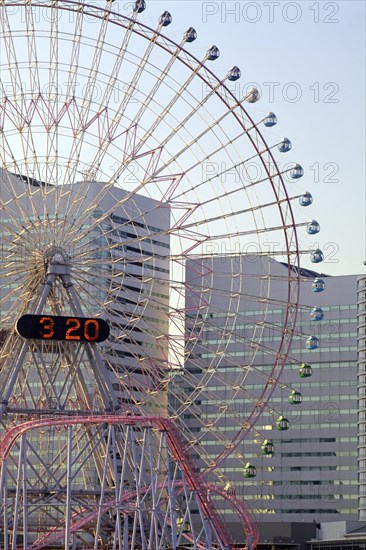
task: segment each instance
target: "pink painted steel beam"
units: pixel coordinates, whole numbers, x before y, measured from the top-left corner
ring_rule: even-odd
[[[50,426],[68,426],[82,424],[82,425],[115,424],[125,424],[134,425],[150,423],[165,431],[167,435],[168,445],[174,458],[181,463],[182,469],[186,477],[190,490],[195,491],[198,500],[205,514],[210,521],[223,545],[232,549],[231,538],[212,501],[209,497],[210,487],[195,473],[188,455],[182,447],[173,422],[168,419],[155,416],[139,417],[141,416],[125,416],[99,415],[97,416],[85,416],[74,418],[64,417],[41,419],[37,419],[22,423],[11,428],[6,432],[0,444],[0,464],[8,458],[13,446],[18,438],[30,430]],[[225,497],[229,502],[233,502],[235,511],[240,511],[240,518],[245,521],[245,528],[248,533],[248,515],[239,507],[238,500],[230,498],[227,494]],[[213,492],[224,495],[218,489]]]

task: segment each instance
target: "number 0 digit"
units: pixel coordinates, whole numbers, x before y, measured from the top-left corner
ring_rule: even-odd
[[[85,322],[84,329],[84,336],[86,340],[90,341],[94,341],[98,339],[99,335],[99,324],[97,320],[90,319]]]

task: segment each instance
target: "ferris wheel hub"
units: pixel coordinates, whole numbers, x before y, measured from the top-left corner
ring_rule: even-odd
[[[69,273],[70,269],[70,258],[66,251],[60,246],[52,245],[45,250],[44,255],[44,260],[46,272],[50,272],[55,270],[56,267],[58,273]]]
[[[290,139],[267,144],[261,125],[272,128],[278,120],[272,112],[257,122],[251,106],[261,97],[257,87],[250,88],[238,99],[229,84],[241,77],[237,65],[217,77],[208,65],[221,55],[217,45],[201,52],[201,60],[189,52],[189,44],[197,39],[197,31],[190,26],[178,44],[162,32],[173,20],[165,10],[152,29],[138,19],[146,7],[146,0],[133,0],[129,18],[112,10],[113,0],[91,6],[81,0],[0,0],[0,51],[6,52],[1,67],[0,229],[3,237],[0,279],[5,289],[2,293],[0,415],[12,430],[13,415],[47,415],[47,430],[35,425],[31,435],[33,456],[25,436],[14,451],[9,470],[9,492],[4,472],[0,478],[0,494],[6,488],[6,503],[0,511],[0,524],[7,527],[6,547],[14,546],[18,537],[23,537],[24,547],[43,548],[63,539],[63,546],[99,543],[132,549],[142,545],[166,548],[194,540],[199,548],[233,548],[220,518],[203,503],[204,527],[187,523],[191,502],[176,495],[207,494],[207,501],[235,500],[234,482],[240,486],[257,471],[238,446],[256,432],[261,413],[273,416],[273,429],[288,430],[289,419],[276,415],[268,405],[286,363],[297,316],[300,274],[297,227],[283,175],[297,179],[304,171],[298,163],[281,171],[271,151],[290,152]],[[195,460],[188,487],[177,466],[173,477],[167,456],[170,444],[176,461]],[[55,438],[56,415],[79,415],[80,424]],[[101,428],[84,422],[97,411],[113,416],[123,411],[121,430],[102,418]],[[256,546],[257,533],[252,519],[241,516],[248,546]],[[231,457],[244,465],[244,475],[237,480],[225,463]],[[275,453],[272,439],[264,440],[260,455],[270,457]],[[155,423],[155,418],[174,421],[174,430]],[[309,192],[297,198],[304,207],[313,201]],[[277,251],[266,246],[274,235],[281,245]],[[301,392],[291,391],[291,404],[301,402]],[[318,221],[307,223],[308,233],[317,233]],[[132,480],[140,497],[136,516]],[[210,487],[212,476],[219,481],[221,494]],[[89,494],[90,479],[98,490],[99,498]],[[303,379],[312,373],[307,364],[299,373]],[[123,517],[120,512],[122,494],[126,508]],[[169,496],[159,483],[169,483]],[[15,522],[6,510],[16,509]],[[215,536],[206,526],[212,519]],[[165,482],[160,463],[169,474]],[[149,483],[153,471],[158,485]],[[80,462],[74,474],[73,457]],[[280,382],[279,390],[293,389]],[[112,498],[117,486],[120,499]],[[46,447],[48,456],[38,460]],[[162,502],[154,497],[162,491]]]

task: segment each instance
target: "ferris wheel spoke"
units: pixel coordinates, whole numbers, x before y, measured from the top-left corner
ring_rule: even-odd
[[[80,120],[81,124],[78,131],[74,132],[74,138],[72,147],[70,153],[70,158],[65,175],[65,182],[75,179],[78,163],[70,160],[80,157],[80,152],[84,144],[84,140],[87,136],[86,130],[90,123],[89,119],[93,100],[93,92],[98,84],[98,80],[103,50],[102,46],[105,41],[108,27],[110,12],[106,10],[101,22],[98,40],[98,45],[94,52],[94,56],[90,71],[86,78],[88,94],[87,100],[83,99],[80,109]],[[125,28],[125,34],[121,45],[115,59],[114,69],[111,74],[107,83],[103,85],[103,97],[100,105],[106,105],[106,107],[102,107],[94,118],[105,117],[105,135],[101,134],[99,140],[99,152],[102,153],[106,146],[111,140],[116,127],[117,128],[121,118],[118,114],[118,110],[113,116],[113,120],[110,125],[108,116],[109,108],[108,108],[117,78],[125,59],[125,54],[128,50],[128,46],[132,35],[138,12],[134,11],[131,18]],[[100,164],[95,158],[89,165],[89,171],[92,172],[98,169]]]
[[[242,108],[241,103],[235,103],[232,107],[228,109],[226,113],[214,121],[199,135],[191,136],[193,140],[173,156],[159,168],[159,172],[165,170],[171,164],[176,162],[186,151],[191,149],[194,144],[198,144],[208,133],[214,133],[215,127],[220,127],[220,125],[229,114],[233,114],[238,109],[242,115]],[[233,146],[238,139],[243,137],[243,132],[234,137],[225,135],[227,141],[219,143],[221,145],[209,153],[204,157],[196,160],[198,161],[191,165],[186,172],[186,174],[199,166],[202,162],[215,159],[215,155],[219,154],[224,146]],[[181,124],[180,127],[185,127],[186,123],[191,119],[208,100],[212,95],[217,94],[217,90],[224,84],[222,80],[212,89],[199,105],[195,107],[192,111]],[[267,145],[260,143],[264,147],[263,151],[258,150],[256,154],[246,160],[236,164],[225,170],[220,174],[218,174],[214,177],[218,177],[241,166],[258,155],[263,163],[262,155],[270,150]],[[250,119],[249,125],[244,131],[249,135],[251,131],[256,131],[257,128]],[[165,140],[167,143],[175,135],[180,128],[175,128]],[[201,182],[194,187],[194,189],[201,186],[205,182]],[[209,116],[209,111],[206,115]],[[257,134],[254,135],[257,139]]]
[[[66,84],[66,88],[65,97],[68,98],[77,97],[78,79],[78,73],[81,61],[80,57],[81,53],[81,38],[83,35],[83,30],[85,19],[83,15],[83,10],[79,9],[76,13],[75,18],[75,26],[73,30],[73,35],[71,40],[70,67]]]
[[[184,92],[202,67],[199,63],[192,71],[185,82],[181,84],[178,90],[174,94],[170,101],[163,109],[162,113],[158,115],[153,124],[145,131],[144,135],[140,137],[138,144],[133,151],[130,157],[125,160],[113,174],[112,179],[117,180],[125,168],[126,164],[135,158],[139,151],[146,143],[150,137],[157,129],[181,97],[184,96]],[[190,118],[197,112],[197,108],[193,108],[188,118]],[[161,150],[168,139],[167,138],[159,145]],[[172,132],[170,134],[170,138],[178,128],[172,128]]]
[[[192,118],[201,112],[201,110],[211,97],[215,95],[222,84],[222,82],[218,82],[207,94],[202,100],[194,105],[191,110],[181,122],[174,128],[172,130],[160,144],[163,148],[173,137],[176,134],[190,122]],[[155,131],[159,124],[169,112],[182,94],[186,87],[185,85],[181,89],[171,101],[163,113],[160,120],[155,122],[154,126],[145,134],[149,136]],[[170,159],[169,164],[161,167],[161,170],[165,169],[171,162],[175,162],[176,158],[177,158],[191,148],[193,144],[187,144],[187,146],[181,150],[178,154]],[[202,138],[208,133],[213,131],[214,127],[219,124],[216,121],[209,125],[205,132],[201,133]],[[197,138],[197,144],[200,138]]]
[[[49,113],[45,121],[45,126],[47,129],[52,127],[54,112],[58,110],[59,102],[58,98],[60,85],[59,80],[59,70],[58,66],[59,60],[59,45],[58,41],[59,25],[58,12],[56,6],[52,5],[49,11],[50,21],[49,54],[48,82],[46,98],[46,102],[49,107]],[[58,133],[46,131],[46,146],[47,156],[45,166],[46,173],[44,176],[47,182],[58,181],[59,160],[58,156],[59,146],[59,137]]]
[[[28,107],[26,101],[27,93],[23,86],[24,81],[22,77],[21,69],[17,59],[17,50],[14,43],[12,32],[9,20],[6,12],[1,20],[3,34],[9,39],[5,41],[5,49],[8,66],[13,67],[13,70],[7,72],[12,89],[13,100],[8,99],[9,94],[1,84],[3,95],[3,113],[8,115],[18,132],[24,132],[25,134],[20,143],[23,153],[23,158],[30,162],[34,162],[36,173],[40,174],[40,169],[34,156],[35,146],[32,133],[26,125]],[[22,171],[27,169],[26,163],[23,164]],[[6,75],[3,75],[4,80]],[[3,140],[6,139],[4,135]]]
[[[140,138],[138,148],[135,150],[134,155],[139,151],[162,122],[163,120],[165,122],[166,115],[170,112],[179,99],[183,96],[183,92],[187,91],[189,85],[201,68],[201,64],[199,64],[191,71],[193,71],[184,84],[179,89],[162,112],[156,119],[152,126],[146,131],[144,135]],[[198,113],[203,106],[217,91],[222,84],[220,80],[197,105],[197,103],[181,122],[175,127],[173,127],[171,133],[167,135],[165,139],[161,142],[160,147],[164,148],[165,144],[171,140],[173,136],[177,134],[181,128],[184,128],[188,121]],[[122,163],[118,171],[113,174],[113,179],[118,179],[120,175],[125,167],[127,160]],[[157,174],[166,168],[172,162],[176,160],[174,156],[168,163],[163,165],[159,170]],[[201,135],[205,135],[208,131],[212,131],[213,126],[211,127]],[[179,156],[187,150],[185,147],[177,156]],[[132,160],[135,157],[131,157]]]
[[[41,83],[38,64],[35,62],[38,57],[37,50],[37,42],[35,38],[35,29],[34,12],[30,6],[25,6],[24,13],[27,31],[28,41],[29,46],[28,51],[28,60],[29,64],[28,68],[29,72],[29,82],[31,86],[31,90],[30,91],[31,97],[36,97],[41,89]]]
[[[149,108],[155,97],[157,93],[162,86],[164,81],[165,76],[172,70],[174,64],[177,60],[181,51],[182,46],[186,43],[187,39],[185,35],[180,44],[172,53],[167,63],[158,76],[154,85],[151,90],[147,93],[143,103],[140,108],[138,112],[134,118],[134,124],[138,125],[146,112]]]
[[[241,76],[237,66],[217,77],[211,68],[220,51],[214,46],[194,56],[188,51],[197,34],[191,27],[177,43],[169,38],[171,15],[165,11],[151,28],[144,23],[145,0],[134,1],[130,18],[116,12],[112,0],[93,6],[81,0],[3,0],[0,18],[1,69],[6,78],[0,81],[0,223],[3,247],[0,270],[4,290],[1,296],[1,385],[7,398],[0,405],[5,429],[25,430],[24,420],[33,415],[31,434],[17,443],[9,459],[7,510],[17,507],[19,522],[0,517],[13,539],[24,536],[25,544],[39,549],[52,543],[75,544],[175,547],[186,540],[201,548],[228,547],[218,521],[211,530],[207,521],[196,527],[190,514],[190,502],[203,511],[211,500],[221,506],[224,493],[229,495],[232,463],[244,470],[255,454],[270,456],[273,443],[261,446],[282,416],[283,400],[299,404],[302,395],[281,377],[283,369],[298,370],[298,343],[309,335],[295,325],[298,312],[313,316],[313,310],[299,299],[299,286],[304,274],[299,262],[310,250],[306,235],[301,235],[301,251],[297,231],[309,232],[309,223],[295,220],[296,203],[309,206],[313,199],[288,183],[304,173],[297,163],[278,164],[274,152],[289,152],[292,143],[286,138],[281,141],[269,130],[277,120],[272,112],[265,117],[250,105],[258,100],[258,91],[253,88],[237,99],[230,86]],[[38,338],[25,338],[16,332],[19,317],[37,314],[33,323],[55,322],[60,333],[37,333]],[[204,494],[213,478],[220,491],[197,504],[194,494]],[[146,504],[155,499],[154,519],[150,521]],[[105,341],[98,336],[106,321],[109,326]],[[170,459],[167,441],[174,447],[174,468]],[[196,471],[183,468],[192,458]],[[90,426],[96,412],[104,419]],[[297,345],[292,356],[290,350],[292,338]],[[191,526],[191,534],[184,533],[185,522]],[[311,269],[304,283],[311,284]],[[89,537],[94,520],[96,533]],[[121,505],[126,513],[121,521]]]
[[[211,177],[204,179],[197,183],[192,185],[191,191],[197,191],[197,189],[226,175],[230,173],[237,172],[239,167],[244,166],[249,162],[257,158],[257,155],[252,155],[244,160],[229,167],[225,169],[220,172],[216,173]],[[209,160],[212,160],[216,157],[214,156],[219,154],[225,144],[221,144],[221,145],[209,153],[204,157],[193,164],[189,167],[186,173],[188,175],[189,172],[197,168],[200,164]],[[236,137],[232,138],[232,136],[229,141],[226,145],[231,144],[243,137],[241,132]],[[186,196],[187,191],[185,191],[175,196],[175,200]],[[185,148],[178,153],[174,160],[176,160],[180,154],[184,153],[186,150]],[[198,137],[190,144],[193,145]],[[206,134],[202,134],[199,138],[204,136]],[[227,117],[224,114],[223,117]]]
[[[150,38],[144,54],[140,57],[139,64],[136,68],[135,72],[131,79],[114,116],[111,124],[108,128],[108,132],[102,141],[98,152],[98,156],[93,159],[92,164],[97,166],[101,165],[107,149],[107,145],[113,140],[117,130],[124,115],[127,107],[132,99],[134,94],[139,88],[139,82],[145,71],[149,62],[149,59],[156,45],[156,41],[163,26],[163,21],[160,20],[157,28]],[[117,80],[117,75],[120,70],[126,49],[124,46],[117,57],[116,63],[113,71],[111,80],[106,87],[108,94],[103,97],[101,104],[108,104]],[[134,152],[135,155],[140,147],[143,145],[144,139],[142,138],[139,146]],[[132,125],[136,128],[136,118],[134,118]],[[147,105],[143,106],[146,110]],[[151,99],[147,101],[149,103]]]

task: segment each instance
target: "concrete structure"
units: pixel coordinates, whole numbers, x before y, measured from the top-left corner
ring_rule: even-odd
[[[128,196],[126,191],[113,187],[106,190],[101,182],[90,182],[54,187],[21,176],[17,177],[0,169],[0,232],[2,247],[0,274],[0,333],[1,339],[0,376],[0,413],[7,409],[3,429],[38,416],[50,423],[32,436],[32,452],[22,454],[29,467],[29,472],[23,474],[24,484],[14,472],[21,460],[10,460],[4,510],[17,510],[14,500],[27,502],[22,527],[15,524],[14,531],[30,533],[26,545],[33,543],[39,533],[70,521],[65,518],[71,502],[77,502],[81,493],[92,510],[96,495],[107,493],[123,472],[123,483],[132,486],[136,479],[134,469],[125,467],[127,452],[121,451],[124,442],[106,447],[108,437],[83,427],[65,432],[55,430],[51,420],[58,415],[96,415],[112,410],[164,416],[167,406],[167,368],[168,354],[169,254],[170,208],[158,209],[158,203],[145,196]],[[75,338],[28,340],[26,344],[14,329],[18,316],[35,313],[52,323],[51,316],[65,316],[75,323],[77,317],[103,317],[110,324],[110,337],[104,342],[91,347]],[[101,455],[108,457],[114,451],[114,475],[107,478],[108,458],[104,471],[100,469]],[[26,484],[36,488],[34,500],[18,496]],[[78,449],[75,469],[71,461],[71,448]],[[62,471],[67,464],[68,472],[76,471],[74,480]],[[158,456],[158,447],[150,453],[151,460]],[[86,533],[82,544],[92,544]],[[164,464],[157,475],[165,476]],[[134,461],[140,461],[134,450]]]
[[[358,393],[359,405],[358,428],[359,464],[359,519],[366,522],[366,277],[365,275],[358,280],[358,334]]]
[[[322,524],[320,529],[318,531],[316,539],[312,539],[308,542],[311,546],[311,550],[365,550],[366,546],[366,524],[361,521],[341,521]]]
[[[274,457],[262,457],[259,450],[260,438],[254,434],[245,440],[238,450],[258,469],[256,479],[244,479],[242,467],[235,458],[227,458],[222,467],[234,485],[236,493],[247,500],[255,513],[261,529],[261,541],[279,539],[278,526],[293,524],[309,526],[337,520],[358,520],[357,441],[357,296],[357,276],[323,277],[327,289],[319,294],[312,291],[312,283],[317,273],[303,270],[300,300],[300,308],[297,331],[282,378],[285,386],[272,396],[271,405],[275,411],[265,411],[257,428],[264,438],[273,440],[275,447]],[[287,266],[271,259],[269,268],[261,258],[245,257],[235,259],[221,257],[209,261],[214,277],[209,283],[213,289],[204,317],[208,319],[220,317],[223,326],[231,310],[227,300],[228,274],[232,271],[233,281],[240,273],[244,273],[240,302],[237,306],[237,338],[232,338],[221,362],[221,368],[231,368],[235,379],[235,368],[248,362],[264,313],[263,304],[258,300],[260,279],[270,269],[272,279],[266,307],[266,326],[261,334],[260,343],[253,364],[268,374],[274,359],[267,350],[274,349],[281,335],[277,327],[283,323],[286,301]],[[211,332],[205,329],[203,319],[201,360],[209,356]],[[259,388],[258,376],[254,372],[246,378],[246,389],[253,395],[258,394]],[[276,414],[281,414],[290,420],[290,430],[276,431]],[[289,387],[301,392],[304,398],[301,405],[289,404]],[[304,347],[307,335],[316,335],[320,341],[319,349],[309,350]],[[313,372],[312,378],[299,378],[299,367],[301,363],[311,364]],[[312,321],[310,315],[312,306],[323,308],[324,321]],[[242,408],[244,419],[251,406],[250,400],[236,404]],[[213,456],[217,454],[214,441],[207,441],[207,448]],[[236,529],[230,510],[225,510],[226,517],[232,529]],[[195,282],[191,275],[193,270],[187,267],[188,287]],[[209,404],[202,399],[202,411],[208,410]],[[202,280],[200,292],[204,292],[208,281]],[[287,543],[295,542],[293,532],[287,538]],[[226,431],[230,430],[230,418],[226,417]],[[223,403],[226,395],[222,388]],[[200,287],[196,282],[196,294]],[[269,349],[261,351],[261,345]]]
[[[157,365],[163,373],[168,360],[167,346],[169,293],[167,282],[170,278],[169,263],[169,241],[170,214],[169,207],[159,208],[159,202],[140,195],[129,196],[127,192],[114,186],[105,191],[103,183],[92,181],[57,187],[11,174],[0,168],[0,188],[2,209],[0,213],[0,234],[2,242],[2,255],[10,267],[8,275],[3,262],[0,294],[1,334],[3,340],[20,313],[31,313],[44,277],[44,254],[49,246],[60,246],[70,258],[72,279],[78,294],[82,311],[87,316],[102,316],[110,323],[111,338],[100,346],[108,370],[121,376],[118,382],[111,373],[111,382],[116,393],[115,399],[125,409],[154,414],[165,412],[167,407],[166,392],[161,391]],[[63,315],[68,314],[68,305],[60,298]],[[86,381],[93,396],[93,380]],[[44,310],[51,313],[49,304]]]

